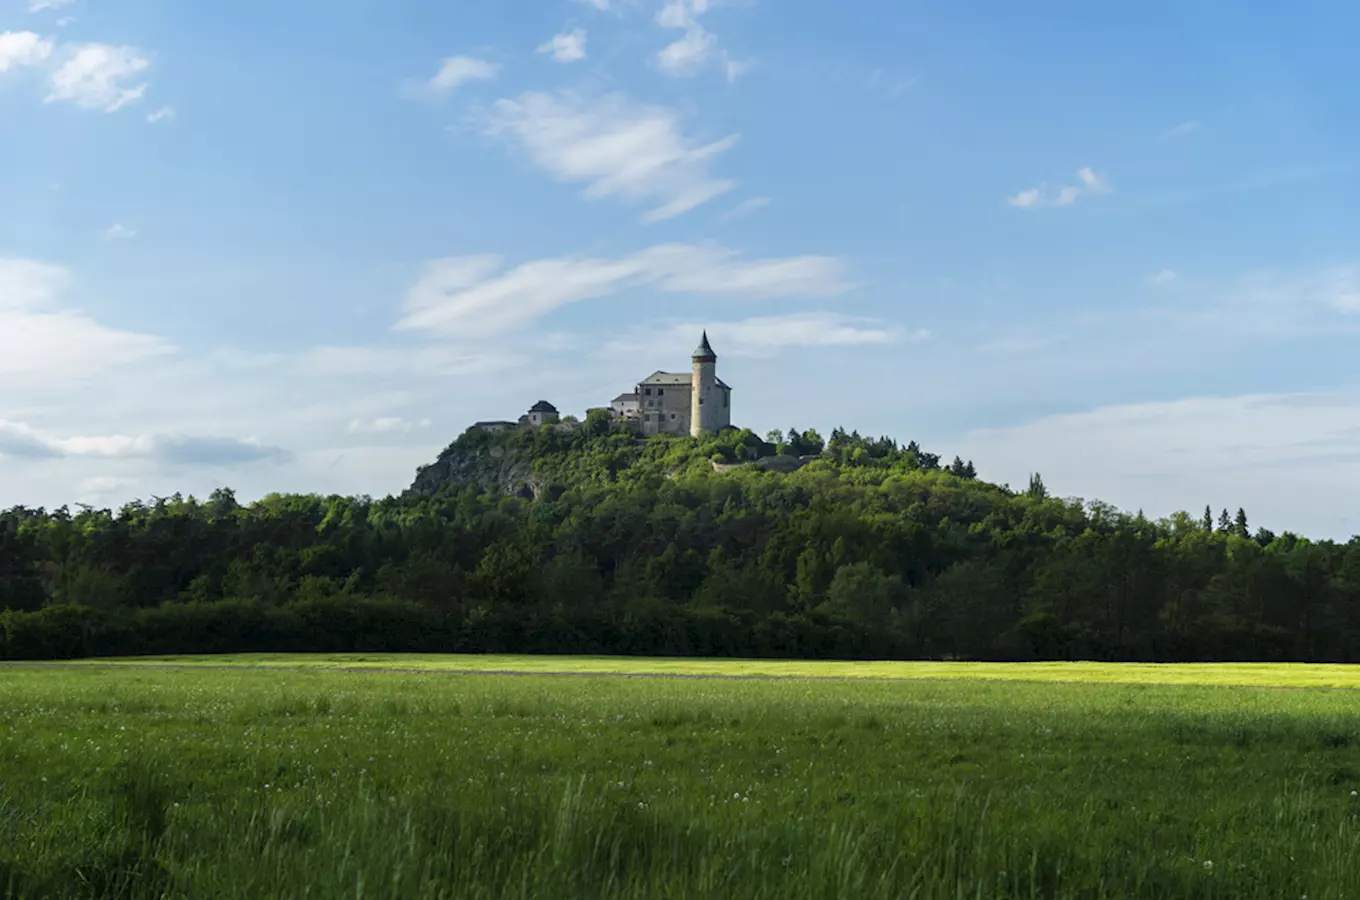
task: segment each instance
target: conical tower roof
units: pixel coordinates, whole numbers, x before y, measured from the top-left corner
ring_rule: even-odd
[[[695,349],[691,357],[696,360],[716,360],[716,355],[710,345],[707,337],[706,330],[704,330],[700,343]]]

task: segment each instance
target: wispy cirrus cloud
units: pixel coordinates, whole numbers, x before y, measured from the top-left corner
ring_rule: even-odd
[[[458,257],[432,261],[408,293],[398,329],[465,337],[490,336],[519,329],[563,306],[642,287],[667,293],[707,295],[754,300],[784,297],[826,297],[848,289],[838,259],[816,256],[747,260],[722,247],[665,243],[626,257],[607,259],[573,257],[537,260],[504,271],[499,256]]]
[[[416,429],[427,428],[432,424],[430,419],[424,419],[414,422],[398,417],[379,417],[372,419],[355,419],[350,422],[346,429],[348,433],[360,435],[380,435],[407,434]]]
[[[633,103],[619,93],[591,99],[572,92],[530,92],[513,99],[499,99],[483,124],[488,135],[507,138],[528,153],[531,160],[561,182],[586,182],[586,198],[619,197],[626,200],[659,202],[642,217],[647,222],[669,219],[689,211],[736,187],[738,181],[713,177],[708,170],[715,159],[735,146],[739,136],[734,134],[708,144],[699,144],[683,134],[678,114],[667,108]]]
[[[0,377],[41,381],[85,377],[115,366],[131,363],[168,353],[171,347],[159,337],[118,330],[104,326],[76,310],[62,308],[58,302],[75,281],[66,269],[37,261],[0,257]]]
[[[114,224],[100,233],[101,240],[110,241],[129,240],[137,237],[138,233],[136,230],[119,223]]]
[[[719,216],[719,221],[729,221],[745,217],[769,206],[772,201],[770,197],[754,197],[741,202],[731,209]]]
[[[174,464],[200,464],[217,465],[287,459],[289,454],[280,448],[267,446],[256,440],[205,436],[165,435],[109,435],[60,437],[22,423],[0,420],[0,455],[28,459],[49,459],[67,457],[89,457],[107,459],[155,459]]]
[[[1171,140],[1186,137],[1198,131],[1201,127],[1201,123],[1196,120],[1190,120],[1181,123],[1167,130],[1162,136],[1163,140]]]
[[[460,55],[443,58],[435,74],[426,80],[405,82],[402,87],[403,94],[410,99],[420,99],[431,100],[445,97],[462,85],[470,82],[491,80],[496,77],[500,70],[498,65],[485,60]]]

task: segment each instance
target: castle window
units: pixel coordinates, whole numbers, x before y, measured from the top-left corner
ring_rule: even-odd
[[[729,408],[730,395],[728,392],[724,391],[723,394],[723,404],[724,408]]]
[[[664,389],[660,388],[658,388],[656,392],[658,396],[663,395],[664,393]]]
[[[646,396],[651,396],[652,394],[652,389],[650,388],[646,388],[644,392]]]
[[[676,418],[676,414],[673,413],[669,415],[671,420],[675,420]]]

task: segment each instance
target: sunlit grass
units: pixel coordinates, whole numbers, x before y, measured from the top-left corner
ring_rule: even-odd
[[[441,677],[332,670],[361,658],[231,657],[264,668],[0,667],[0,897],[787,898],[1335,898],[1360,896],[1360,693],[1347,691],[947,680],[749,680],[641,678]],[[863,666],[734,662],[796,674],[865,673]],[[538,659],[541,667],[652,666],[652,661]],[[471,669],[471,658],[402,658],[417,668]],[[525,658],[485,657],[483,667],[524,669]],[[699,660],[686,665],[741,675],[743,670]],[[1313,667],[1237,667],[1275,670],[1274,680]],[[364,656],[370,668],[393,668],[396,658]],[[1111,675],[1144,667],[1092,667]]]
[[[1244,663],[1167,664],[1068,662],[1009,663],[872,661],[868,662],[503,655],[331,654],[262,654],[178,656],[88,661],[84,664],[207,666],[255,666],[277,668],[386,669],[420,671],[660,675],[699,675],[828,678],[963,680],[1233,686],[1360,688],[1360,666],[1336,664]]]

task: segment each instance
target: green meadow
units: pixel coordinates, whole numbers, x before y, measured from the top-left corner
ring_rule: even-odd
[[[0,897],[728,898],[1327,898],[1360,897],[1360,691],[1344,666],[1143,666],[685,661],[520,657],[393,657],[369,656],[250,656],[0,668]],[[615,677],[619,675],[753,675],[759,678]]]

